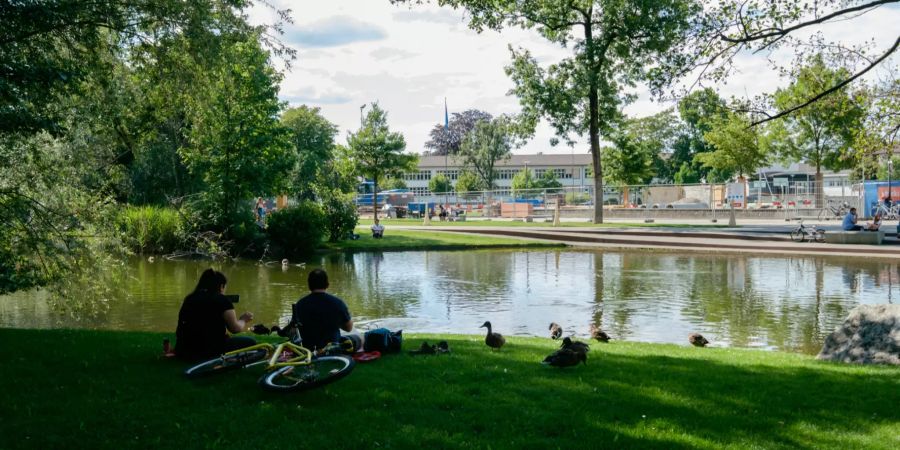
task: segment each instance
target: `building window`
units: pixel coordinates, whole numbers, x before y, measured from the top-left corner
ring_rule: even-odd
[[[427,181],[431,179],[431,170],[420,170],[420,171],[409,173],[403,174],[403,179],[407,181]]]
[[[501,169],[497,171],[497,177],[495,177],[499,180],[510,180],[514,177],[517,172],[516,170],[512,169]]]
[[[459,170],[437,170],[436,173],[442,175],[443,175],[448,179],[452,181],[456,181],[459,173]]]
[[[556,178],[561,179],[570,179],[572,178],[572,174],[571,170],[569,170],[561,168],[554,168],[553,171]]]
[[[432,194],[431,193],[428,189],[427,187],[412,187],[410,189],[414,195],[428,196]]]

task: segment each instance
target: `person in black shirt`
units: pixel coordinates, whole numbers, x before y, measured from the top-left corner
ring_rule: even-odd
[[[321,349],[331,342],[339,342],[341,329],[350,333],[354,325],[347,307],[341,299],[326,292],[329,286],[327,273],[321,269],[315,269],[308,275],[308,283],[310,294],[302,298],[292,306],[292,316],[291,325],[299,327],[301,339],[304,347],[311,349]]]
[[[194,291],[185,298],[180,310],[176,332],[176,354],[179,358],[193,360],[215,357],[223,353],[256,344],[255,339],[248,337],[230,337],[226,332],[237,333],[244,331],[253,317],[252,313],[246,312],[237,318],[232,302],[224,295],[227,280],[223,273],[208,268],[202,274]]]

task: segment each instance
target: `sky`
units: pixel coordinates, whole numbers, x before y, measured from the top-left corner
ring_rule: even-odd
[[[467,28],[465,12],[431,5],[396,6],[385,0],[269,0],[271,5],[279,9],[291,9],[293,23],[285,26],[282,41],[297,51],[297,58],[281,83],[280,98],[292,106],[307,105],[321,108],[322,115],[339,126],[338,142],[345,142],[348,131],[360,127],[360,106],[376,101],[388,112],[389,127],[405,135],[408,153],[421,153],[434,125],[444,123],[444,100],[450,113],[476,108],[496,115],[520,112],[518,98],[506,94],[514,85],[503,69],[510,61],[509,46],[526,48],[543,64],[555,62],[569,55],[569,50],[549,43],[534,32],[516,29],[478,33]],[[786,61],[789,54],[759,55],[743,54],[736,59],[736,70],[723,85],[713,85],[724,97],[757,95],[787,84],[766,61],[766,56]],[[900,7],[884,7],[849,22],[831,24],[819,29],[834,41],[859,42],[874,38],[878,42],[893,42],[900,19]],[[556,135],[547,123],[542,123],[531,140],[514,153],[588,153],[588,146],[582,139],[572,148],[565,145],[551,146],[549,141]],[[646,90],[639,87],[635,92],[639,98],[624,109],[627,115],[637,117],[651,115],[673,105],[654,101]],[[271,8],[258,4],[249,11],[250,23],[274,23],[277,15]],[[896,55],[885,66],[897,68]]]

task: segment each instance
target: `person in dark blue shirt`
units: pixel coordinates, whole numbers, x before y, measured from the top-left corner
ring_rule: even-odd
[[[308,286],[311,293],[302,298],[292,306],[292,314],[291,325],[299,327],[303,346],[312,349],[321,349],[331,342],[339,342],[341,329],[349,333],[353,327],[353,322],[346,304],[339,298],[326,292],[329,286],[327,273],[321,269],[315,269],[308,275]]]
[[[844,218],[842,224],[842,229],[845,231],[857,231],[862,230],[863,226],[857,225],[857,221],[858,221],[856,208],[851,208],[848,213]]]

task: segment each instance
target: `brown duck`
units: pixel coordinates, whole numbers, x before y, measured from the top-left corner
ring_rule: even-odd
[[[691,333],[688,337],[688,341],[694,346],[699,347],[705,347],[710,342],[699,333]]]
[[[542,364],[558,367],[564,367],[575,366],[580,362],[586,365],[586,353],[579,352],[569,349],[560,349],[548,356],[543,360]]]
[[[560,338],[563,334],[563,330],[561,326],[554,322],[551,322],[549,326],[550,335],[551,339],[555,340]]]
[[[595,325],[590,325],[591,338],[601,342],[608,343],[610,339],[609,335]]]
[[[573,351],[579,353],[585,353],[589,352],[590,348],[588,344],[581,342],[577,341],[573,341],[570,337],[565,337],[563,340],[560,348]]]
[[[487,332],[485,340],[486,345],[494,349],[500,349],[505,343],[505,338],[499,333],[492,332],[492,326],[490,322],[486,321],[481,327],[487,327]]]

